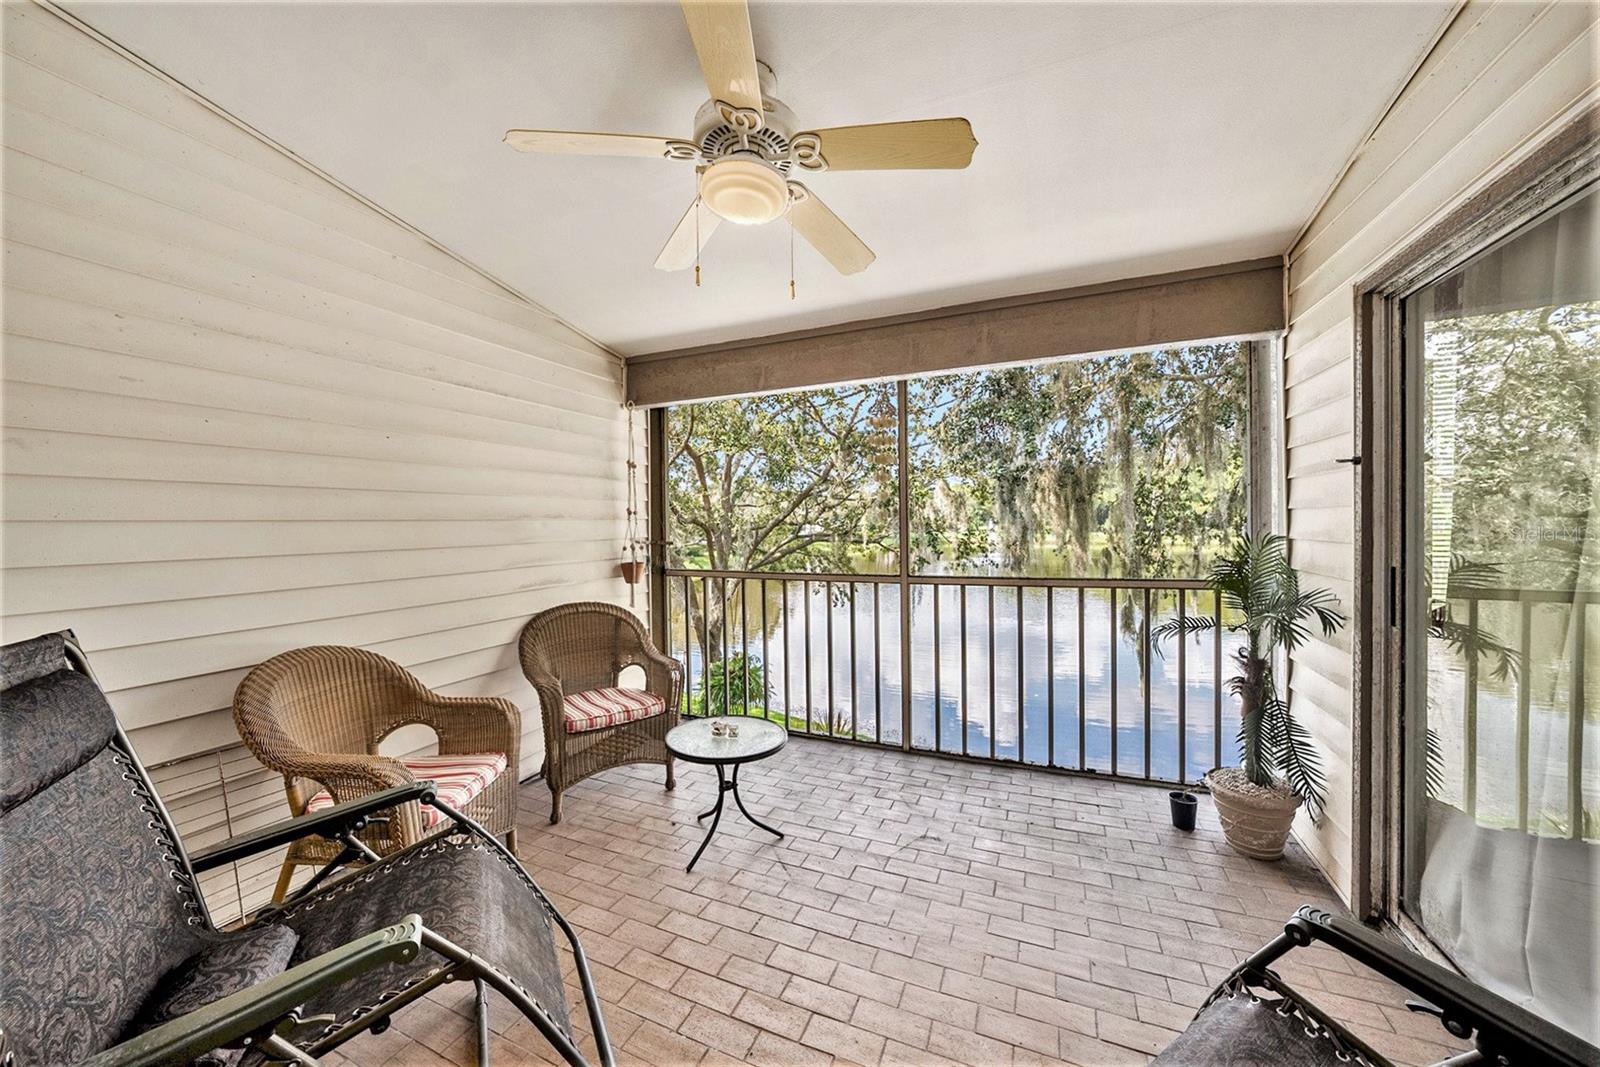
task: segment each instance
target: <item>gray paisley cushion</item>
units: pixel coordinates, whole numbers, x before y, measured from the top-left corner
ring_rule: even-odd
[[[300,934],[293,960],[296,964],[417,912],[426,926],[459,946],[483,956],[527,990],[559,1027],[570,1032],[565,992],[549,920],[522,874],[480,840],[452,831],[428,839],[372,865],[346,875],[338,882],[260,920],[288,925]],[[306,1014],[334,1013],[340,1026],[393,993],[427,978],[447,965],[443,958],[427,950],[412,962],[385,965],[307,1002]]]
[[[109,747],[66,776],[0,815],[0,906],[3,910],[5,964],[0,976],[0,1018],[23,1064],[72,1064],[116,1042],[161,978],[203,946],[200,905],[190,884],[173,873],[172,847],[136,789],[131,765],[123,754]],[[5,720],[11,720],[11,691],[6,694]]]
[[[282,973],[288,966],[299,937],[289,927],[255,926],[219,936],[163,978],[124,1036],[131,1037]],[[202,1067],[231,1067],[243,1057],[243,1049],[216,1051],[196,1061]]]
[[[7,688],[1,698],[0,733],[5,739],[0,748],[0,813],[9,810],[87,762],[108,745],[116,728],[114,717],[98,687],[83,674],[63,669]]]
[[[1309,1032],[1305,1020],[1292,1013],[1279,1012],[1280,1001],[1257,1000],[1243,992],[1218,997],[1150,1064],[1155,1067],[1351,1067],[1351,1057],[1340,1058],[1338,1046],[1325,1034]]]
[[[52,633],[0,647],[0,690],[8,689],[51,673],[66,666],[64,634]]]

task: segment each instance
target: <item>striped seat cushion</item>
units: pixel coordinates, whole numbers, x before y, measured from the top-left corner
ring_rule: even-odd
[[[642,690],[616,687],[608,687],[564,695],[564,716],[565,728],[568,733],[577,733],[648,718],[667,710],[664,698]]]
[[[484,753],[407,757],[400,760],[418,781],[431,780],[436,783],[438,799],[459,810],[463,809],[506,770],[507,757],[500,753]],[[311,813],[335,805],[331,792],[323,791],[313,795],[304,812]],[[421,813],[424,826],[430,829],[440,824],[444,817],[437,809],[423,805]]]

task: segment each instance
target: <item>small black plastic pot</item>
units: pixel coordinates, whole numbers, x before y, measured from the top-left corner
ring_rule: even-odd
[[[1195,829],[1198,799],[1195,794],[1180,790],[1169,791],[1172,825],[1180,831],[1191,832]]]

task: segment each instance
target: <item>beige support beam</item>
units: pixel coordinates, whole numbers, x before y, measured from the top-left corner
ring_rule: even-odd
[[[1281,260],[1271,258],[982,302],[734,342],[634,356],[627,361],[628,399],[647,406],[1128,349],[1188,341],[1263,335],[1284,329]]]

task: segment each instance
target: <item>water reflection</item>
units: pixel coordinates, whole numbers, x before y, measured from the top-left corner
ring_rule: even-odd
[[[1213,635],[1190,637],[1180,655],[1176,638],[1145,655],[1146,593],[1142,590],[1022,588],[976,584],[911,586],[909,723],[913,748],[1112,771],[1114,720],[1116,774],[1178,780],[1181,712],[1184,780],[1194,780],[1219,763],[1237,762],[1238,700],[1215,685],[1218,647]],[[726,620],[713,609],[713,674],[720,670],[722,647],[733,657],[745,652],[756,680],[748,690],[753,712],[789,716],[792,728],[899,744],[902,736],[902,631],[900,589],[895,583],[770,581],[728,582]],[[704,705],[702,588],[709,587],[714,606],[721,593],[721,580],[694,580],[694,624],[686,634],[683,580],[671,581],[672,653],[689,661],[691,697]],[[1179,593],[1163,589],[1148,596],[1151,626],[1178,612]],[[1182,594],[1186,613],[1213,611],[1211,595],[1193,589]],[[1224,634],[1221,647],[1224,680],[1240,638]],[[734,683],[731,712],[742,712],[745,690]],[[712,686],[713,710],[718,710],[723,687],[717,678]],[[765,666],[766,698],[762,701],[759,675]]]

